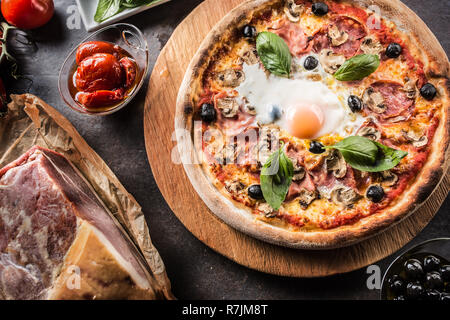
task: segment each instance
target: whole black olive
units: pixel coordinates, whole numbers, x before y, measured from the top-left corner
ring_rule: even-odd
[[[444,282],[450,282],[450,265],[445,265],[441,267],[439,271]]]
[[[392,292],[397,295],[398,295],[403,292],[405,288],[405,284],[403,280],[400,276],[396,275],[395,275],[390,279],[389,280],[389,287]]]
[[[311,70],[315,69],[318,65],[318,61],[315,57],[311,56],[309,56],[305,59],[304,64],[304,68],[307,70]]]
[[[432,84],[431,83],[427,83],[421,87],[420,92],[421,96],[427,100],[431,101],[432,100],[434,99],[437,93],[436,87]]]
[[[426,272],[435,271],[437,271],[438,270],[441,263],[441,260],[438,258],[432,255],[431,255],[424,257],[423,267]]]
[[[402,47],[397,43],[390,43],[387,48],[385,53],[387,57],[392,58],[397,58],[402,52]]]
[[[258,200],[264,199],[264,198],[261,187],[259,184],[255,184],[248,187],[248,195],[252,198]]]
[[[428,290],[425,292],[425,296],[426,300],[435,301],[439,300],[441,295],[441,293],[439,291],[435,290]]]
[[[251,39],[256,37],[257,35],[257,31],[255,27],[251,25],[245,25],[242,32],[244,37],[247,38]]]
[[[325,151],[323,144],[317,141],[311,141],[309,150],[311,153],[318,154],[324,153]]]
[[[366,197],[371,201],[375,203],[377,203],[381,201],[384,198],[385,194],[384,190],[383,189],[380,185],[373,185],[369,187],[366,192]]]
[[[354,95],[350,95],[348,98],[348,105],[352,112],[356,113],[362,110],[362,102],[360,98]]]
[[[419,260],[415,259],[410,259],[405,262],[404,267],[405,272],[408,279],[415,279],[413,280],[421,279],[423,276],[423,269],[421,264]]]
[[[216,118],[216,112],[213,104],[205,103],[201,106],[201,117],[203,121],[207,122],[211,122],[215,120]]]
[[[433,271],[428,273],[427,273],[425,277],[425,281],[424,283],[425,287],[426,287],[430,289],[435,289],[439,290],[443,288],[444,284],[444,283],[439,272],[435,271]]]
[[[417,299],[421,298],[424,294],[424,289],[422,285],[418,282],[411,282],[407,284],[406,291],[407,297],[410,299]]]
[[[315,15],[320,16],[322,16],[328,13],[329,8],[328,8],[327,4],[326,4],[322,2],[317,2],[312,5],[312,11]]]

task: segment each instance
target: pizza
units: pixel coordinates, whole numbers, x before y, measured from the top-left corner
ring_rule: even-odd
[[[254,0],[245,2],[230,12],[207,36],[188,68],[178,96],[175,124],[180,152],[187,175],[198,193],[215,215],[238,230],[265,241],[294,248],[333,248],[352,244],[379,233],[408,216],[426,200],[446,172],[449,124],[449,61],[440,44],[422,21],[400,1],[356,1]]]

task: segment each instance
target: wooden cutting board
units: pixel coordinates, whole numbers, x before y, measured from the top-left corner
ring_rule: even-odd
[[[235,230],[224,223],[209,210],[192,187],[181,164],[174,163],[173,159],[177,159],[176,141],[174,131],[174,117],[177,93],[187,67],[201,42],[213,26],[229,11],[245,0],[230,0],[224,1],[206,0],[195,9],[177,28],[160,54],[152,73],[146,99],[144,118],[145,139],[147,153],[155,179],[165,199],[175,214],[190,232],[209,247],[239,264],[261,271],[278,275],[300,277],[317,277],[352,271],[376,262],[400,249],[425,227],[437,211],[448,194],[450,178],[449,173],[429,200],[412,216],[381,234],[358,244],[340,249],[320,251],[295,250],[269,244],[257,240]]]

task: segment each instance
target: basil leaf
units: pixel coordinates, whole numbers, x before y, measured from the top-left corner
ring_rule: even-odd
[[[138,7],[144,5],[151,5],[161,1],[163,0],[124,0],[122,4],[123,7],[129,8],[133,8]]]
[[[366,77],[375,72],[380,64],[380,59],[378,55],[368,54],[361,54],[353,57],[344,62],[344,64],[338,69],[334,75],[335,78],[340,81],[350,81],[361,80]]]
[[[358,136],[351,136],[334,145],[324,147],[328,149],[336,149],[340,151],[345,160],[351,167],[361,171],[372,172],[379,172],[389,170],[397,166],[400,162],[408,153],[404,151],[394,149],[364,137]]]
[[[261,171],[260,179],[262,192],[265,199],[273,209],[278,210],[285,199],[292,181],[293,173],[293,165],[291,161],[284,152],[281,148],[273,153],[263,167]]]
[[[94,18],[95,22],[101,22],[115,15],[121,11],[121,0],[99,0],[96,12]]]
[[[289,77],[291,71],[292,57],[288,46],[284,40],[276,34],[269,32],[262,32],[258,34],[256,41],[256,46],[258,54],[265,68],[275,75]]]

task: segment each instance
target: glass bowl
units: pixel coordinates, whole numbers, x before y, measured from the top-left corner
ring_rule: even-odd
[[[436,238],[421,243],[404,252],[393,261],[389,266],[384,275],[382,282],[382,287],[380,293],[380,298],[384,300],[388,299],[388,281],[394,274],[399,273],[400,268],[402,267],[405,261],[413,257],[421,257],[429,254],[438,256],[450,262],[450,238]]]
[[[125,107],[135,96],[142,86],[149,69],[149,54],[147,41],[141,31],[132,24],[119,23],[105,27],[94,33],[75,46],[63,63],[59,74],[58,85],[59,91],[62,98],[67,105],[74,110],[80,113],[88,115],[94,115],[98,116],[111,114]],[[74,99],[70,91],[69,84],[76,66],[76,53],[78,46],[87,41],[104,41],[112,43],[119,46],[128,52],[136,62],[138,69],[137,78],[137,82],[134,88],[123,101],[106,110],[96,111],[92,109],[87,109]]]

